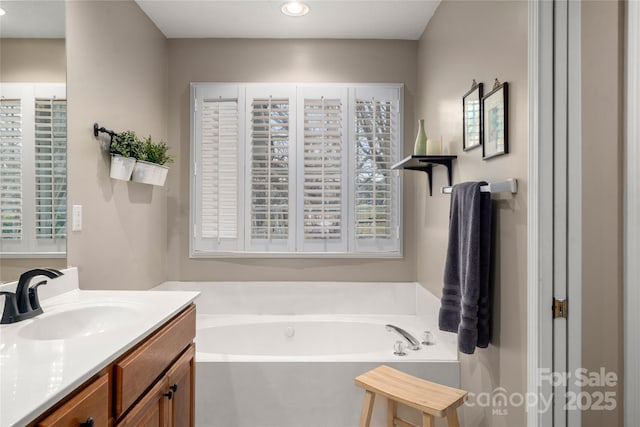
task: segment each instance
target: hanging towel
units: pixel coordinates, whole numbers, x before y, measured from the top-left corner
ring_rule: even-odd
[[[489,289],[490,252],[491,244],[491,202],[490,193],[482,193],[480,187],[487,182],[467,182],[453,186],[451,196],[449,238],[444,274],[444,284],[439,315],[439,327],[442,331],[458,332],[458,348],[461,353],[473,354],[476,347],[487,347],[490,339],[490,319],[491,307]]]

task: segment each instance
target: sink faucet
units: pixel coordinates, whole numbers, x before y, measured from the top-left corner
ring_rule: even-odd
[[[64,274],[56,269],[40,268],[27,271],[20,276],[15,293],[4,291],[0,292],[0,295],[5,295],[5,302],[3,314],[0,322],[1,324],[14,323],[31,318],[43,312],[39,302],[37,291],[38,287],[47,283],[46,280],[39,282],[32,287],[30,285],[32,279],[38,276],[45,276],[51,279],[59,277]]]
[[[411,334],[405,330],[401,328],[390,324],[384,325],[388,331],[392,331],[397,333],[403,337],[408,343],[411,350],[419,350],[420,348],[419,341]]]

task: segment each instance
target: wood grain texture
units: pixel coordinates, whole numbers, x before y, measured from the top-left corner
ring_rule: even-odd
[[[176,386],[171,400],[170,425],[178,427],[193,427],[195,423],[195,346],[193,343],[187,349],[174,364],[167,373],[169,387]]]
[[[79,393],[73,397],[52,413],[36,425],[40,427],[59,427],[76,426],[86,421],[89,417],[93,417],[95,426],[110,426],[109,390],[109,375],[105,374],[100,377],[88,385]]]
[[[409,375],[384,365],[378,367],[355,378],[355,384],[364,389],[389,398],[425,413],[444,418],[450,408],[456,408],[464,402],[467,392],[462,390],[438,384]]]
[[[115,364],[115,415],[118,419],[138,398],[172,363],[195,338],[195,306],[192,304],[148,339],[121,360]]]
[[[167,405],[167,398],[165,394],[168,390],[168,379],[164,376],[131,410],[118,424],[118,427],[127,427],[131,426],[140,427],[165,427],[168,425],[169,413],[169,405]]]

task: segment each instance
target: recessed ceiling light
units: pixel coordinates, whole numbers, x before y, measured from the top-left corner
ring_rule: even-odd
[[[6,14],[5,10],[1,8],[0,9],[0,16],[2,16]]]
[[[288,2],[282,5],[281,10],[282,13],[288,16],[298,17],[306,15],[310,9],[308,5],[302,2],[292,1],[293,2]]]

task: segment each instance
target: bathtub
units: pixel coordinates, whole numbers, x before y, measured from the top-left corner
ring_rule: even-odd
[[[459,366],[457,358],[455,335],[437,331],[437,313],[439,301],[419,285],[411,283],[269,283],[166,282],[153,290],[194,290],[202,292],[197,299],[196,366],[196,425],[200,427],[342,427],[357,426],[364,392],[353,384],[355,377],[382,363],[420,377],[455,387],[459,387]],[[405,349],[406,356],[394,356],[394,343],[404,340],[397,334],[386,329],[385,324],[392,324],[407,330],[419,339],[427,329],[435,335],[435,343],[415,351]],[[375,405],[372,426],[385,426],[384,399],[379,399]]]

